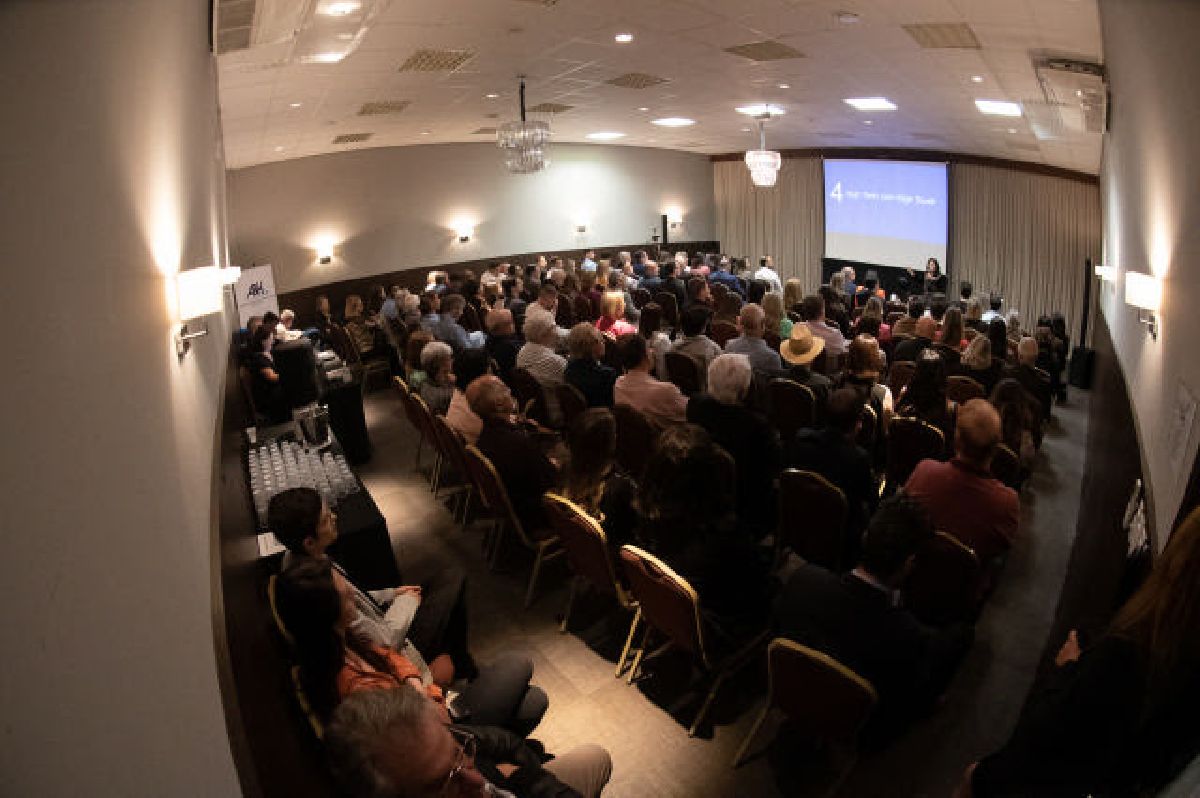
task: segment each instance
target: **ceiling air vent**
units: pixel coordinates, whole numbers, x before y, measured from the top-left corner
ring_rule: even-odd
[[[472,132],[472,135],[495,135],[497,131],[497,127],[480,127]]]
[[[421,49],[412,54],[399,68],[399,72],[448,72],[456,70],[473,58],[474,52],[467,50],[437,50]]]
[[[334,144],[343,144],[364,142],[371,138],[372,133],[349,133],[347,134],[341,134],[335,137],[332,142]]]
[[[377,101],[367,102],[362,105],[358,111],[358,115],[363,116],[398,114],[407,108],[412,103],[407,100],[394,100],[392,101]]]
[[[543,113],[554,114],[563,113],[567,111],[572,110],[575,106],[549,102],[545,102],[538,105],[528,108],[528,111],[534,113]]]
[[[804,57],[802,53],[787,45],[773,40],[766,40],[724,48],[726,52],[755,61],[762,62],[792,59]]]
[[[910,24],[902,26],[905,30],[916,42],[920,47],[928,49],[980,49],[981,45],[974,32],[968,24],[962,23],[931,23],[927,24]]]
[[[632,89],[644,89],[667,82],[666,79],[656,76],[643,73],[631,72],[613,78],[606,81],[609,85]]]
[[[256,9],[256,0],[221,0],[216,9],[217,32],[216,41],[218,54],[236,51],[249,48]]]

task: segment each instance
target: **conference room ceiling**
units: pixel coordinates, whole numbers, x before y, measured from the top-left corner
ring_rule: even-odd
[[[771,149],[826,147],[898,147],[951,151],[1052,165],[1094,174],[1099,168],[1101,135],[1062,125],[1049,137],[1038,138],[1029,114],[1016,118],[983,115],[974,105],[977,98],[1047,105],[1032,59],[1047,55],[1101,63],[1102,49],[1096,0],[474,0],[391,0],[367,31],[358,48],[338,64],[302,64],[286,46],[244,46],[268,12],[313,10],[318,0],[222,0],[218,7],[220,96],[227,163],[232,168],[351,149],[451,142],[494,142],[497,125],[518,118],[517,75],[527,75],[528,107],[556,110],[529,113],[530,118],[550,121],[554,142],[586,143],[591,132],[624,132],[615,144],[714,154],[757,148],[755,123],[734,108],[767,101],[787,110],[766,127]],[[899,106],[895,111],[860,113],[842,100],[883,96]],[[650,122],[668,116],[697,120],[691,127],[666,128]],[[618,32],[634,35],[630,44],[613,41]]]

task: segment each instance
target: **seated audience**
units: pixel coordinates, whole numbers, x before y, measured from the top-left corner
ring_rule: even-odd
[[[945,311],[942,329],[938,331],[935,337],[935,341],[942,343],[953,348],[958,351],[965,349],[970,343],[965,339],[962,312],[956,307],[950,307]]]
[[[984,312],[984,302],[982,298],[978,296],[973,296],[967,302],[964,311],[964,326],[975,330],[979,333],[986,333],[988,324],[981,319]]]
[[[845,291],[845,274],[839,271],[831,275],[829,284],[819,287],[818,294],[824,302],[824,315],[827,322],[837,328],[844,337],[850,334],[850,321],[848,309],[846,305],[847,297]]]
[[[672,344],[671,340],[662,330],[662,313],[661,306],[653,302],[648,302],[641,310],[638,320],[637,333],[647,340],[654,365],[654,373],[660,379],[664,380],[668,379],[665,358],[666,354],[671,350]]]
[[[735,510],[736,469],[731,456],[712,441],[705,429],[690,423],[666,429],[659,437],[640,486],[639,501],[643,522],[638,534],[648,547],[690,583],[698,593],[705,615],[728,633],[741,633],[760,628],[768,610],[772,590],[768,567],[769,555],[754,544],[751,537],[739,528]]]
[[[482,420],[471,410],[464,391],[475,379],[488,373],[490,365],[486,354],[479,350],[465,350],[455,358],[455,387],[445,417],[447,424],[462,435],[467,444],[475,445],[482,428]]]
[[[861,403],[868,403],[871,407],[885,430],[894,412],[893,397],[889,387],[880,381],[881,370],[883,355],[876,340],[867,335],[859,335],[852,340],[849,346],[846,366],[842,373],[839,387],[853,388],[859,396]]]
[[[792,441],[785,443],[784,460],[786,467],[815,472],[826,478],[846,495],[848,513],[845,531],[845,546],[842,563],[853,563],[857,561],[861,536],[877,504],[878,496],[872,472],[870,454],[855,443],[861,423],[863,400],[861,394],[850,388],[841,388],[831,394],[825,410],[825,426],[820,429],[801,429]]]
[[[411,293],[405,293],[402,298],[400,305],[400,321],[410,330],[419,327],[421,314],[420,311],[420,295]]]
[[[896,414],[918,418],[942,431],[944,439],[946,457],[952,452],[956,426],[957,404],[946,397],[946,375],[944,363],[935,351],[925,352],[917,362],[914,374],[896,402]]]
[[[334,773],[348,798],[425,798],[429,796],[530,796],[534,798],[598,798],[611,775],[612,763],[607,751],[595,745],[578,746],[545,762],[540,750],[515,735],[490,726],[447,726],[437,709],[416,690],[406,684],[396,689],[368,691],[352,696],[340,705],[329,726],[325,740]]]
[[[1017,536],[1020,511],[1018,494],[991,476],[989,468],[996,445],[1000,442],[1001,426],[999,414],[985,399],[973,399],[959,409],[955,439],[955,457],[948,462],[925,460],[918,464],[905,486],[905,492],[923,505],[930,514],[937,528],[953,536],[974,550],[986,568],[1006,552]]]
[[[977,335],[968,345],[962,354],[957,374],[969,377],[976,381],[984,388],[985,394],[990,394],[1000,379],[1003,367],[1002,362],[992,357],[991,343],[988,337],[984,335]]]
[[[620,340],[621,356],[625,374],[617,378],[614,385],[614,403],[628,405],[643,413],[652,424],[663,427],[685,421],[688,398],[672,383],[658,380],[650,374],[653,364],[648,343],[641,335],[630,335]]]
[[[987,333],[992,349],[992,357],[1004,364],[1008,363],[1010,353],[1007,332],[1007,326],[1002,319],[996,318],[989,323]],[[1015,347],[1012,353],[1015,357]]]
[[[496,307],[509,310],[512,315],[514,323],[514,332],[523,328],[524,320],[528,304],[523,297],[524,283],[522,279],[516,276],[504,279],[501,284],[502,298]]]
[[[905,339],[896,344],[893,356],[893,361],[916,361],[920,359],[921,354],[932,346],[937,329],[937,323],[931,316],[923,316],[916,321],[913,336]]]
[[[549,421],[553,424],[559,420],[559,410],[556,392],[556,387],[563,382],[566,360],[554,351],[558,338],[558,328],[551,317],[540,315],[529,315],[526,320],[525,333],[526,342],[517,354],[515,366],[526,370],[536,379],[543,389]]]
[[[279,375],[275,368],[271,349],[275,341],[272,329],[263,323],[256,328],[251,336],[248,355],[245,364],[251,375],[251,391],[256,413],[270,424],[286,423],[291,417],[291,412],[283,390]]]
[[[486,317],[485,324],[488,335],[485,347],[486,354],[495,362],[500,378],[507,380],[516,364],[516,359],[524,342],[516,333],[517,327],[513,311],[508,308],[491,310]]]
[[[743,299],[736,293],[727,291],[716,299],[716,309],[712,318],[712,323],[722,322],[737,323],[741,309],[744,304]]]
[[[829,378],[812,370],[810,365],[824,350],[825,340],[814,336],[807,324],[799,323],[794,325],[788,338],[780,343],[780,356],[787,365],[786,377],[809,388],[813,393],[819,417],[830,392],[832,383]]]
[[[802,305],[805,294],[803,281],[798,278],[789,278],[784,285],[784,301],[785,307],[788,313],[793,313],[798,315],[802,315]]]
[[[644,274],[646,275],[639,281],[639,287],[648,291],[652,298],[658,291],[662,290],[663,282],[659,275],[660,271],[659,265],[652,261],[646,264]]]
[[[626,304],[623,292],[614,290],[610,290],[604,294],[601,304],[600,315],[595,324],[596,328],[602,333],[606,334],[615,339],[620,336],[637,332],[637,328],[625,320],[625,312]]]
[[[915,296],[910,298],[906,315],[896,320],[891,331],[893,336],[908,335],[913,335],[916,331],[917,320],[924,316],[926,307],[924,300],[920,297]]]
[[[878,319],[877,331],[869,333],[877,339],[880,344],[886,344],[892,340],[892,331],[890,326],[884,322],[884,307],[882,301],[877,296],[872,296],[867,299],[862,315],[856,324],[861,332],[869,332],[861,328],[864,321],[870,319]]]
[[[1016,379],[1007,378],[1000,380],[988,399],[1000,415],[1001,425],[1001,442],[1010,448],[1019,458],[1024,471],[1028,471],[1035,455],[1034,433],[1036,415],[1032,406],[1032,399]]]
[[[1200,667],[1196,630],[1200,625],[1200,602],[1195,586],[1200,584],[1200,509],[1194,509],[1172,534],[1145,581],[1119,610],[1111,623],[1091,640],[1072,629],[1055,659],[1055,669],[1036,685],[1009,740],[1000,749],[969,768],[957,797],[994,798],[1001,796],[1126,796],[1159,794],[1195,756],[1197,741],[1196,715],[1200,710],[1200,691],[1195,675]]]
[[[315,328],[322,342],[329,342],[331,335],[331,331],[335,321],[332,316],[330,302],[328,296],[322,294],[317,296],[315,306]]]
[[[1006,366],[1003,371],[1003,377],[1016,379],[1036,402],[1042,419],[1049,418],[1053,396],[1051,384],[1046,373],[1036,365],[1039,354],[1037,342],[1033,338],[1023,337],[1017,348],[1017,364],[1013,366]]]
[[[676,262],[666,261],[661,265],[660,270],[662,277],[662,283],[658,290],[668,292],[675,296],[678,311],[682,311],[687,304],[688,290],[684,281],[679,277],[680,267]]]
[[[616,468],[616,421],[608,408],[591,408],[576,418],[567,430],[566,443],[569,455],[563,474],[563,495],[577,504],[602,525],[614,557],[622,544],[635,543],[634,532],[639,522],[635,506],[637,483]]]
[[[346,297],[344,327],[356,346],[361,356],[366,359],[375,354],[377,322],[365,315],[363,301],[361,297],[355,294],[351,294]]]
[[[441,674],[447,673],[447,684],[455,672],[471,680],[479,673],[467,645],[467,619],[465,601],[465,575],[457,568],[443,568],[435,578],[421,585],[405,585],[367,592],[359,589],[339,565],[329,557],[328,550],[338,537],[337,517],[314,489],[294,487],[270,498],[267,515],[268,528],[287,549],[281,564],[279,582],[281,588],[290,580],[293,569],[313,561],[327,561],[345,581],[352,594],[357,613],[350,619],[351,629],[374,644],[402,650],[406,640]]]
[[[981,319],[985,324],[990,324],[994,321],[1004,321],[1001,315],[1001,311],[1003,304],[1003,296],[998,292],[992,292],[988,299],[989,309],[982,314]]]
[[[776,332],[782,341],[790,336],[793,325],[792,320],[787,317],[782,293],[777,291],[769,291],[762,297],[762,306],[765,318],[765,330]]]
[[[476,446],[492,463],[504,484],[514,511],[524,526],[528,535],[535,536],[547,529],[541,501],[542,495],[558,483],[557,465],[545,454],[539,438],[539,429],[527,422],[521,422],[516,416],[516,403],[509,388],[496,376],[486,375],[475,380],[467,389],[467,399],[472,411],[484,421]]]
[[[788,580],[776,605],[776,626],[778,634],[827,654],[870,682],[880,698],[863,732],[863,744],[871,749],[888,741],[933,707],[974,638],[970,628],[954,626],[936,630],[925,626],[898,605],[895,595],[909,573],[917,551],[933,536],[934,527],[920,506],[900,495],[884,501],[867,526],[858,566],[842,577],[811,564],[803,564]]]
[[[704,388],[708,366],[722,351],[719,345],[705,334],[712,312],[704,306],[695,306],[684,311],[681,317],[681,336],[676,339],[672,346],[671,351],[684,354],[692,358],[699,368],[702,391]]]
[[[468,333],[459,322],[467,302],[461,294],[448,294],[442,298],[440,312],[437,319],[424,327],[429,332],[438,340],[450,345],[455,351],[483,347],[485,340],[484,332],[480,331]]]
[[[687,281],[687,302],[686,307],[690,307],[700,305],[708,308],[711,310],[715,309],[715,302],[708,282],[704,278],[693,276]]]
[[[943,322],[945,314],[949,307],[949,303],[944,293],[934,293],[930,296],[929,305],[929,311],[930,315],[940,327]]]
[[[567,341],[569,358],[563,373],[563,380],[580,391],[590,407],[611,407],[613,403],[613,387],[618,375],[615,369],[600,362],[606,351],[602,334],[594,325],[581,321],[570,330]]]
[[[825,300],[819,295],[809,295],[804,298],[801,305],[801,314],[806,324],[814,336],[821,338],[824,342],[824,347],[828,357],[837,358],[846,353],[847,345],[845,338],[839,328],[827,323],[825,310],[826,306]]]
[[[782,367],[780,355],[769,346],[763,338],[765,317],[762,307],[752,304],[746,304],[742,308],[738,318],[740,335],[728,341],[725,346],[725,353],[745,355],[749,360],[751,367],[756,371],[774,373],[780,371]]]
[[[781,451],[777,432],[766,418],[746,407],[745,402],[751,384],[752,368],[746,355],[724,354],[713,360],[707,372],[707,392],[693,397],[687,406],[687,420],[705,429],[715,443],[723,448],[733,458],[736,469],[736,509],[739,520],[745,530],[758,539],[774,531],[777,515],[777,504],[774,486],[781,468]]]
[[[731,262],[728,257],[722,256],[718,263],[717,269],[711,275],[709,279],[711,283],[725,285],[731,294],[736,294],[740,297],[744,297],[745,292],[740,280],[731,271]]]
[[[552,322],[555,329],[558,342],[565,345],[567,330],[558,327],[556,320],[558,297],[558,290],[552,282],[545,282],[539,287],[537,293],[537,301],[527,306],[525,313],[525,322],[521,329],[527,340],[529,335],[526,328],[531,320],[540,318]],[[553,348],[558,348],[557,343]]]
[[[768,255],[760,258],[759,267],[753,274],[753,279],[766,282],[768,292],[772,292],[779,293],[782,300],[783,288],[779,275],[773,268],[773,260],[772,256]],[[781,337],[787,337],[787,333],[781,333]]]
[[[424,400],[430,411],[437,415],[445,415],[448,411],[455,388],[456,378],[453,369],[454,351],[449,344],[437,340],[426,345],[421,352],[421,365],[426,377],[417,388],[418,395]]]

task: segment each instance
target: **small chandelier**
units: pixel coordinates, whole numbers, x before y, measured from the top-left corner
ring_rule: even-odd
[[[506,167],[510,172],[522,174],[543,170],[550,162],[546,159],[545,148],[551,135],[548,122],[526,120],[525,93],[525,83],[523,78],[520,83],[520,121],[506,122],[497,129],[497,146],[506,151]]]
[[[752,181],[757,187],[771,187],[775,185],[782,160],[779,152],[766,149],[765,138],[765,122],[771,118],[771,112],[766,112],[758,117],[760,148],[756,150],[750,150],[745,153],[745,161],[750,173]]]

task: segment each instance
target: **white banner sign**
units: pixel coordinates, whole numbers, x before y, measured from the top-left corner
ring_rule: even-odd
[[[244,327],[250,317],[262,315],[269,311],[279,314],[278,299],[275,290],[272,266],[266,265],[242,269],[236,288],[236,299],[240,324]]]

